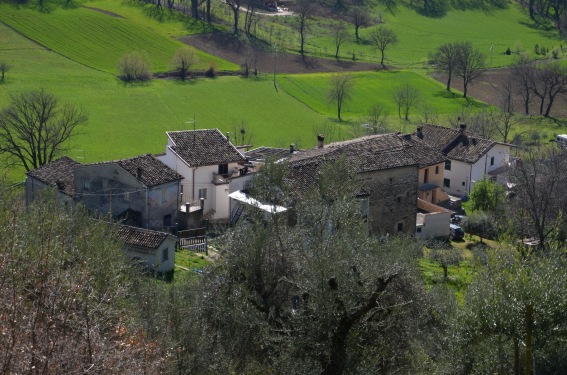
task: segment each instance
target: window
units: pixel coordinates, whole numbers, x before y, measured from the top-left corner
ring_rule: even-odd
[[[449,188],[450,188],[450,179],[445,178],[443,184],[444,187]]]
[[[171,227],[171,216],[170,214],[163,216],[163,226],[167,228],[167,227]]]
[[[446,162],[445,160],[445,170],[451,170],[451,160],[447,160]]]
[[[228,164],[220,164],[218,167],[218,174],[224,175],[228,174]]]
[[[399,222],[398,224],[397,222],[397,231],[399,232],[403,231],[403,222]]]
[[[490,165],[493,166],[495,161],[495,157],[493,155],[490,160]]]
[[[428,183],[428,173],[429,169],[427,167],[424,171],[424,181],[423,181],[424,183]]]
[[[199,189],[199,199],[207,199],[207,189],[205,188],[203,189]]]
[[[435,174],[439,174],[439,166],[437,166],[439,165],[435,166]]]
[[[422,231],[422,227],[418,227],[416,230],[417,233],[421,233]]]
[[[465,186],[465,182],[463,180],[462,185],[463,186]]]
[[[162,193],[161,201],[162,203],[167,202],[167,191],[168,190],[164,189],[161,191]]]
[[[169,253],[169,248],[166,248],[162,250],[162,262],[164,262],[168,261],[169,257],[168,251]]]

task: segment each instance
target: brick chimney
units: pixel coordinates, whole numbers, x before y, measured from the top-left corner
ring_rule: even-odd
[[[465,123],[463,122],[461,123],[460,124],[460,131],[462,135],[466,135],[466,127],[467,127]]]
[[[141,179],[142,175],[142,170],[143,172],[142,168],[138,167],[136,171],[136,173],[137,179]]]
[[[317,136],[318,144],[318,148],[323,148],[324,146],[324,141],[325,137],[324,134],[320,134]]]
[[[422,126],[418,126],[417,128],[416,135],[419,139],[423,139],[424,137],[422,130]]]
[[[294,144],[290,144],[289,148],[290,150],[290,154],[293,154],[295,150],[295,146]]]

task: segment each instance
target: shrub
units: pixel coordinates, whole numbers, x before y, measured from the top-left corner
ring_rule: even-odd
[[[560,51],[556,46],[552,51],[552,55],[553,59],[559,59]]]
[[[506,55],[511,55],[511,50],[509,46],[506,51]]]
[[[534,47],[534,53],[537,55],[541,54],[540,53],[540,49],[539,44],[536,43]]]
[[[210,63],[209,61],[209,69],[205,72],[206,77],[213,78],[217,76],[217,65],[215,61],[211,61]]]
[[[124,82],[141,82],[150,80],[152,77],[151,68],[148,55],[144,51],[143,53],[135,51],[124,55],[120,60],[117,68],[119,76]]]

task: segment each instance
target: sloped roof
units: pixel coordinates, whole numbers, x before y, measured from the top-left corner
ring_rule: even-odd
[[[408,147],[408,152],[410,152],[414,160],[416,160],[419,164],[419,168],[422,168],[438,164],[444,162],[449,158],[442,153],[442,152],[432,147],[415,136],[410,137],[412,138],[406,140],[411,147]]]
[[[314,148],[300,152],[289,159],[289,169],[288,179],[298,190],[306,190],[314,180],[320,166],[327,162],[332,162],[344,156],[348,163],[353,167],[355,172],[361,173],[420,164],[415,160],[411,151],[413,144],[408,136],[393,133],[389,134],[371,135],[347,141],[328,144],[321,148]]]
[[[248,161],[264,161],[269,158],[281,159],[288,157],[292,155],[289,149],[281,148],[276,148],[270,147],[263,146],[247,151],[244,154],[244,155]]]
[[[448,158],[472,164],[476,162],[492,148],[497,142],[471,135],[467,133],[463,133],[459,130],[435,125],[427,124],[422,127],[423,138],[421,139],[426,143],[444,153]]]
[[[167,133],[173,144],[169,147],[191,167],[226,164],[237,162],[244,162],[245,158],[223,134],[217,129],[203,129],[205,130],[183,131],[172,131]]]
[[[152,187],[171,182],[183,179],[181,175],[153,156],[149,154],[129,158],[112,161],[89,164],[84,165],[87,166],[113,164],[117,164],[137,179],[143,184],[148,187]]]
[[[157,249],[169,235],[168,233],[162,232],[141,228],[131,226],[123,225],[118,224],[118,236],[120,240],[124,241],[124,244],[144,247],[152,249]]]
[[[75,168],[82,164],[66,156],[63,157],[44,165],[27,173],[27,175],[49,185],[57,187],[60,191],[69,196],[73,196],[74,192],[74,174]]]

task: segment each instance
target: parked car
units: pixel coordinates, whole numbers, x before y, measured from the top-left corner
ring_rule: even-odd
[[[455,224],[450,224],[450,239],[453,240],[460,240],[464,238],[464,233],[463,229],[459,226]]]

